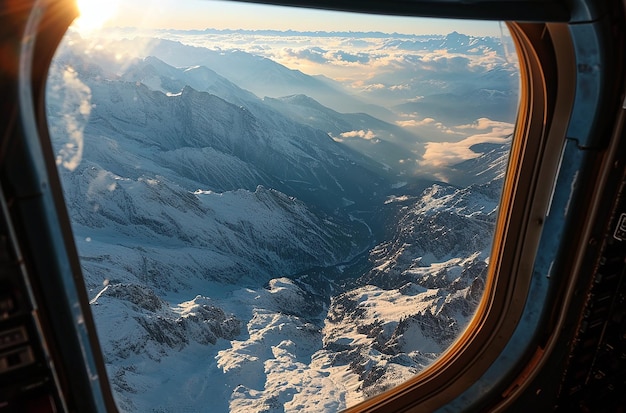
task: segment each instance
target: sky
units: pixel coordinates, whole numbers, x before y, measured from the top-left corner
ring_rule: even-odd
[[[307,31],[379,31],[387,33],[418,34],[444,34],[454,31],[477,36],[500,36],[500,29],[497,22],[481,22],[458,20],[442,20],[421,18],[357,14],[242,3],[220,0],[98,0],[78,0],[80,4],[86,4],[93,9],[94,4],[101,3],[100,8],[95,11],[96,18],[101,18],[106,15],[112,16],[105,26],[177,29],[243,29],[260,30],[265,29]],[[115,7],[114,11],[110,10],[103,12],[102,7]]]

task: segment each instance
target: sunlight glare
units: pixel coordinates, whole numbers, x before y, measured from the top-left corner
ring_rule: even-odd
[[[80,15],[75,22],[75,26],[79,28],[82,31],[91,31],[101,28],[106,22],[112,18],[117,10],[119,4],[119,0],[76,0]]]

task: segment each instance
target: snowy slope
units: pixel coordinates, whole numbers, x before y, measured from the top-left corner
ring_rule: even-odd
[[[482,295],[487,269],[505,162],[507,153],[500,153],[500,159],[496,163],[491,148],[484,147],[486,151],[470,164],[478,170],[480,165],[486,168],[495,163],[500,173],[487,183],[458,188],[441,184],[433,184],[417,196],[390,197],[386,203],[395,214],[389,240],[380,243],[370,251],[371,269],[355,282],[353,288],[332,298],[322,332],[324,345],[316,354],[314,359],[333,367],[333,375],[342,377],[352,404],[401,383],[420,371],[435,359],[458,338],[471,318]]]
[[[90,98],[97,103],[91,110],[85,133],[99,142],[108,139],[111,147],[121,152],[122,156],[139,158],[132,169],[120,161],[115,167],[126,168],[124,174],[139,175],[143,168],[159,167],[158,173],[175,180],[191,190],[202,189],[221,191],[242,188],[253,190],[258,183],[274,188],[325,208],[336,208],[344,203],[343,198],[358,203],[367,192],[364,188],[381,184],[384,180],[374,174],[383,167],[335,142],[325,132],[295,122],[271,109],[259,112],[262,117],[213,95],[186,87],[179,94],[169,95],[149,89],[140,83],[103,79],[99,76],[84,78],[84,84],[90,91]],[[51,98],[50,107],[51,118],[62,120],[62,96],[58,102]],[[106,163],[109,151],[94,150],[91,155],[98,163]],[[210,164],[198,155],[201,151],[218,152]]]

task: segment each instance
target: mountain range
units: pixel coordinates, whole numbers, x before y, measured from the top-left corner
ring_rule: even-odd
[[[155,54],[116,65],[109,52],[86,54],[69,44],[55,57],[48,82],[47,107],[49,125],[90,300],[116,401],[122,411],[336,412],[409,379],[438,357],[462,332],[479,302],[485,282],[508,145],[480,144],[472,147],[477,156],[450,169],[468,184],[456,185],[419,179],[398,165],[407,151],[424,146],[424,139],[368,113],[343,113],[320,102],[313,95],[329,91],[312,77],[291,71],[268,59],[235,53],[221,53],[156,40]],[[257,91],[246,90],[251,82],[257,85],[304,84],[298,92],[260,99]]]

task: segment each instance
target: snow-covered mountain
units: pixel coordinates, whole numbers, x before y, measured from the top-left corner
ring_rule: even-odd
[[[205,52],[198,59],[212,62],[213,70],[200,66],[173,67],[154,56],[132,60],[117,68],[112,60],[96,51],[88,59],[69,48],[58,54],[49,77],[47,99],[50,129],[89,295],[116,400],[122,411],[335,412],[408,379],[434,360],[462,332],[482,293],[505,164],[506,147],[489,144],[474,145],[476,158],[454,166],[453,172],[475,183],[464,187],[415,180],[399,183],[398,172],[381,163],[381,147],[393,152],[413,138],[409,132],[364,114],[341,114],[315,101],[301,90],[296,95],[262,100],[241,87],[246,82],[223,78],[215,67],[231,67],[235,57],[246,60],[243,72],[270,73],[278,68],[266,59]],[[367,156],[340,137],[348,132],[391,135]],[[183,49],[164,43],[160,58]]]
[[[278,97],[296,94],[305,94],[338,111],[365,112],[382,117],[386,116],[391,112],[381,107],[370,103],[366,103],[327,82],[313,76],[307,75],[298,70],[290,69],[270,59],[240,50],[213,50],[203,47],[190,46],[179,42],[163,39],[135,39],[121,41],[118,46],[121,50],[145,48],[148,54],[157,58],[172,66],[193,68],[199,66],[208,68],[244,89],[248,90],[260,97]]]
[[[504,46],[501,38],[486,37],[469,35],[453,31],[445,35],[435,36],[436,35],[424,36],[417,36],[405,39],[401,38],[389,40],[385,43],[385,47],[407,50],[430,51],[444,50],[450,53],[460,53],[478,55],[485,55],[494,51],[501,55],[505,54]]]
[[[503,177],[499,175],[487,183],[458,188],[439,183],[431,186],[415,197],[390,197],[387,202],[393,212],[390,218],[391,237],[373,248],[368,255],[373,267],[358,279],[348,291],[332,297],[324,327],[323,347],[316,356],[331,361],[336,369],[351,378],[352,388],[348,391],[366,398],[399,384],[428,365],[457,339],[471,318],[481,298],[487,272],[492,236]],[[483,165],[487,166],[494,160],[489,152],[474,160],[473,166]],[[458,165],[469,172],[465,165]],[[504,169],[500,161],[500,173]]]
[[[193,66],[182,68],[177,68],[167,64],[154,56],[148,56],[143,59],[138,59],[132,64],[125,68],[120,77],[122,80],[142,83],[152,90],[156,90],[166,93],[177,94],[187,86],[199,91],[208,92],[233,104],[243,106],[248,106],[259,99],[254,94],[239,87],[205,66]]]
[[[90,92],[90,99],[98,103],[90,110],[89,123],[84,127],[87,139],[96,136],[94,145],[103,145],[106,140],[118,151],[126,146],[135,146],[129,151],[122,151],[122,156],[140,158],[126,162],[111,158],[111,150],[93,149],[88,158],[104,165],[111,161],[124,170],[123,175],[140,176],[143,170],[159,169],[158,173],[166,177],[176,177],[176,181],[191,190],[200,189],[220,191],[242,188],[253,190],[259,183],[327,208],[339,206],[345,203],[359,203],[366,194],[364,187],[383,183],[378,174],[384,167],[333,141],[325,132],[296,122],[251,97],[247,92],[229,85],[231,92],[244,101],[252,99],[251,109],[240,105],[235,105],[209,93],[197,91],[187,85],[176,93],[152,90],[139,81],[130,82],[103,78],[100,70],[94,75],[83,79]],[[65,103],[63,93],[50,97],[50,116],[55,119]],[[180,83],[187,79],[187,71],[181,71]],[[61,90],[61,86],[52,83],[51,87]],[[175,68],[165,67],[175,73]]]

